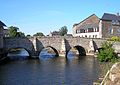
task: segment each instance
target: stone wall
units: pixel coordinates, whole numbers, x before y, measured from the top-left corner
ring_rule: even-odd
[[[84,48],[85,52],[88,53],[90,53],[88,52],[92,49],[91,48],[90,44],[91,40],[94,47],[94,51],[95,51],[100,48],[101,48],[102,43],[107,40],[103,39],[91,39],[76,37],[32,37],[30,38],[5,38],[4,41],[4,49],[6,53],[11,49],[14,48],[23,48],[27,50],[31,56],[34,55],[38,56],[38,55],[41,51],[44,48],[49,47],[53,49],[57,50],[58,54],[59,52],[60,54],[61,50],[66,52],[66,53],[72,48],[76,46],[80,46],[80,47]],[[114,48],[116,49],[116,46],[119,45],[120,45],[119,41],[118,43],[115,43]],[[118,51],[120,52],[120,50],[118,49],[115,51],[119,52]]]
[[[0,49],[3,49],[3,27],[0,27]]]
[[[4,48],[6,52],[7,52],[12,49],[15,48],[23,48],[29,52],[31,55],[32,50],[33,52],[34,50],[33,42],[32,42],[34,38],[29,38],[31,39],[25,38],[5,38],[4,41]]]
[[[112,21],[104,21],[103,19],[102,24],[102,37],[105,38],[109,38],[113,36],[120,36],[120,32],[118,32],[118,29],[120,29],[120,25],[112,25]],[[110,32],[111,28],[113,31],[114,32]]]
[[[120,85],[120,61],[119,63],[115,63],[110,70],[110,72],[107,78],[104,83],[104,85]]]

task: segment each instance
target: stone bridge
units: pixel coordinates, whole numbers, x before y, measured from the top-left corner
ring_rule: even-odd
[[[80,55],[81,54],[85,54],[90,52],[88,51],[92,51],[98,49],[96,48],[100,48],[102,42],[106,41],[105,40],[99,39],[92,40],[90,39],[75,37],[33,37],[29,38],[4,38],[4,47],[5,53],[8,53],[11,49],[16,48],[24,48],[27,52],[28,50],[29,55],[32,56],[38,56],[42,49],[48,47],[52,48],[56,53],[58,55],[60,54],[67,55],[67,54],[71,48],[76,47],[78,50]],[[94,49],[93,50],[90,46],[90,42],[92,42],[92,44],[94,44]],[[94,41],[94,43],[93,43],[92,41]],[[80,49],[82,50],[79,50]]]
[[[91,39],[76,37],[31,37],[29,38],[4,38],[4,47],[3,45],[4,49],[4,53],[7,54],[11,49],[16,48],[24,48],[29,54],[29,55],[33,57],[34,56],[39,56],[39,54],[42,50],[43,49],[47,47],[49,47],[53,49],[55,51],[56,55],[62,55],[66,56],[70,50],[72,48],[76,48],[78,51],[80,56],[81,55],[85,55],[93,51],[94,51],[94,52],[100,48],[101,48],[101,44],[105,41],[107,40],[103,39]],[[120,43],[117,43],[117,45],[120,45]]]

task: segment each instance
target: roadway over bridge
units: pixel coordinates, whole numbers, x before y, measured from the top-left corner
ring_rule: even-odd
[[[85,55],[91,52],[94,52],[100,48],[101,48],[102,43],[106,41],[105,39],[91,39],[76,37],[32,37],[28,38],[5,38],[3,39],[4,47],[3,45],[4,54],[7,54],[11,49],[18,48],[24,48],[27,52],[28,50],[29,55],[33,57],[33,56],[37,56],[38,58],[40,51],[41,53],[42,49],[47,48],[45,47],[49,47],[51,48],[55,51],[56,55],[62,55],[66,56],[70,50],[72,48],[76,48],[78,51],[80,56],[81,55]],[[118,43],[115,43],[115,45],[120,46],[120,45],[119,41]],[[114,46],[116,49],[118,48]]]

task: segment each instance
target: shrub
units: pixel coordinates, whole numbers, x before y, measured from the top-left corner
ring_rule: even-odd
[[[113,62],[116,60],[117,56],[114,52],[114,49],[112,47],[112,43],[108,42],[104,42],[102,45],[102,49],[100,49],[98,56],[99,60],[102,62],[112,61]]]
[[[120,38],[117,36],[113,36],[113,38],[112,36],[110,40],[113,41],[120,41]]]

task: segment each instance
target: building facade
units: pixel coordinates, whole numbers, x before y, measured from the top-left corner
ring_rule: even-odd
[[[101,29],[100,31],[99,26],[100,19],[94,14],[93,14],[87,18],[79,23],[74,25],[73,28],[73,36],[76,36],[90,38],[101,38],[101,31],[100,33]]]
[[[55,36],[60,36],[60,35],[59,31],[53,31],[52,33],[51,31],[49,35],[50,37]]]
[[[7,26],[2,22],[0,20],[0,51],[3,47],[3,43],[4,31],[4,26]]]
[[[73,36],[76,37],[76,36],[90,38],[109,38],[113,36],[120,36],[120,17],[118,13],[117,14],[113,14],[105,13],[104,14],[101,19],[99,18],[94,14],[90,16],[81,22],[77,24],[74,24],[73,27]]]
[[[102,35],[102,37],[109,38],[113,36],[119,36],[120,38],[120,18],[119,13],[115,14],[104,13],[104,14],[101,19]]]

